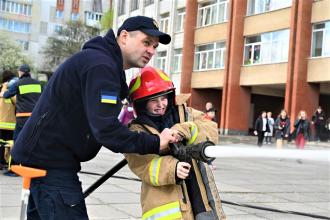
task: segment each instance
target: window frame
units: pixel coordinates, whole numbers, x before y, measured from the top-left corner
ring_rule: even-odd
[[[228,21],[228,6],[229,1],[227,0],[216,0],[215,3],[213,3],[203,6],[202,7],[200,3],[198,6],[197,26],[198,27],[204,27],[216,24],[223,23]],[[224,9],[225,9],[223,14],[221,18],[220,13],[220,9],[222,5],[225,5]],[[209,22],[206,22],[208,16],[205,16],[207,10],[210,10],[209,15]],[[213,22],[213,18],[215,16],[214,20]]]
[[[193,70],[197,72],[198,71],[206,71],[213,70],[224,69],[225,62],[225,58],[226,46],[225,41],[219,41],[215,42],[198,45],[195,47],[194,66]],[[220,52],[220,66],[216,68],[216,58],[217,58],[216,54],[219,50]],[[208,46],[211,45],[214,47],[211,49],[209,49],[201,51],[197,51],[199,46],[200,47],[204,46]],[[209,67],[209,59],[210,53],[212,56],[212,67]],[[224,43],[224,47],[217,48],[218,43],[222,44],[223,43]],[[205,67],[202,66],[204,66],[203,62],[200,61],[204,59],[205,56]]]
[[[181,8],[177,10],[177,19],[175,30],[176,33],[183,32],[184,30],[185,15],[186,13],[185,8]]]
[[[167,52],[166,50],[162,51],[159,51],[157,52],[156,63],[157,68],[163,71],[167,71],[165,70],[166,68]],[[161,53],[163,53],[166,55],[164,56],[160,56]]]
[[[248,66],[264,64],[272,64],[277,63],[288,62],[289,45],[290,29],[282,29],[277,31],[262,33],[257,35],[245,36],[244,39],[243,63],[242,65],[244,66]],[[277,52],[278,48],[274,49],[274,44],[279,44],[279,46],[281,46],[280,52],[281,54],[279,59],[278,60],[274,58],[273,57],[273,51]],[[256,47],[259,46],[259,58],[256,63],[254,59],[255,47]],[[248,39],[253,37],[257,37],[259,36],[260,37],[260,41],[250,43],[246,43]],[[250,47],[251,45],[251,53],[249,56],[248,63],[246,59],[247,48]],[[266,52],[270,53],[270,59],[265,61],[265,57],[261,56]],[[283,32],[285,31],[287,32],[287,36],[283,39],[281,35],[279,33]],[[288,47],[287,48],[286,54],[287,55],[283,56],[284,49],[283,51],[283,45]],[[268,50],[263,51],[263,46],[268,45],[266,44],[270,44]],[[269,34],[269,40],[267,41],[263,41],[263,38]],[[275,34],[279,34],[277,39],[274,36]]]
[[[312,24],[312,31],[311,48],[311,52],[310,54],[311,58],[329,57],[330,57],[330,51],[328,52],[329,54],[327,55],[325,55],[325,45],[327,42],[327,38],[325,36],[327,31],[330,32],[330,22],[329,20],[327,21],[319,22]],[[319,56],[313,56],[313,55],[315,48],[313,48],[313,46],[315,38],[314,33],[316,33],[317,32],[322,32],[322,40],[321,55]],[[314,29],[316,25],[321,25],[319,24],[324,24],[324,28],[318,29]],[[327,30],[327,22],[329,26]],[[330,41],[330,39],[328,39],[329,41]],[[330,44],[330,42],[328,43]]]

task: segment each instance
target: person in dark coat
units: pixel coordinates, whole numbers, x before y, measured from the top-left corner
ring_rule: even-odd
[[[301,110],[298,115],[297,120],[296,120],[294,125],[295,129],[294,131],[295,133],[295,143],[297,148],[300,149],[304,149],[305,144],[308,139],[309,141],[310,133],[310,124],[308,120],[307,121],[307,116],[306,111],[302,110]]]
[[[325,134],[326,132],[325,131],[326,117],[324,112],[321,106],[319,106],[315,112],[312,117],[312,124],[314,124],[315,128],[315,141],[322,141],[326,139],[325,136],[326,136]]]
[[[261,115],[258,117],[255,123],[255,129],[254,134],[258,136],[258,139],[257,143],[259,147],[261,147],[263,143],[265,132],[269,132],[270,131],[268,122],[267,118],[267,114],[266,111],[262,111]]]
[[[287,112],[283,109],[282,109],[280,114],[276,120],[274,124],[275,133],[276,145],[277,149],[282,149],[283,146],[287,141],[289,137],[290,133],[290,121],[287,115]]]
[[[133,132],[119,122],[118,116],[122,107],[122,102],[128,95],[128,88],[124,71],[134,67],[142,68],[147,64],[155,53],[159,43],[166,44],[170,43],[171,37],[167,34],[160,31],[155,20],[144,15],[127,18],[117,32],[117,38],[111,28],[104,37],[98,36],[85,43],[81,51],[75,54],[62,63],[51,77],[31,115],[17,139],[12,151],[12,158],[22,165],[46,170],[48,174],[44,177],[31,179],[30,194],[27,211],[27,219],[58,219],[73,219],[86,220],[88,216],[81,185],[77,174],[81,168],[81,162],[89,161],[96,156],[102,146],[119,153],[159,154],[163,150],[168,149],[168,143],[177,141],[174,130],[166,128],[158,135]]]

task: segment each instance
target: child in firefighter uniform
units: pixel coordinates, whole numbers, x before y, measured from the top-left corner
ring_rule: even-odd
[[[161,156],[154,154],[141,155],[135,154],[125,154],[130,169],[142,180],[141,193],[142,219],[198,219],[209,220],[218,219],[223,220],[225,217],[221,204],[219,193],[216,187],[212,172],[207,164],[193,159],[188,163],[192,164],[186,167],[184,162],[180,162],[170,154]],[[132,102],[137,117],[130,123],[129,128],[133,131],[157,134],[164,128],[172,128],[178,131],[185,144],[196,144],[207,140],[217,143],[218,138],[217,127],[216,123],[204,118],[204,113],[185,106],[186,102],[190,95],[182,94],[175,97],[175,89],[172,82],[166,74],[161,71],[151,67],[146,67],[141,70],[141,74],[132,80],[129,87],[129,97]],[[189,169],[189,176],[182,174],[183,169]]]

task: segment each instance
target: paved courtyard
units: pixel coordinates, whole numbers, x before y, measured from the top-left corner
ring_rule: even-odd
[[[312,217],[268,211],[263,209],[285,210],[330,217],[330,163],[303,161],[299,163],[295,160],[261,159],[234,159],[218,159],[214,162],[217,168],[214,172],[215,178],[220,191],[220,196],[226,203],[222,204],[228,220],[288,219],[313,219]],[[140,219],[141,214],[139,200],[140,183],[136,181],[117,178],[111,178],[86,199],[87,208],[90,219],[100,220],[115,219]],[[0,220],[19,219],[21,179],[20,177],[7,177],[0,174]],[[113,153],[103,148],[95,159],[82,165],[82,170],[103,174],[122,159],[122,155]],[[90,185],[100,176],[84,174],[79,174],[85,190]],[[126,167],[115,175],[121,177],[136,177]],[[323,150],[328,147],[312,148]],[[257,208],[244,207],[244,205],[253,206]],[[232,205],[227,203],[238,203],[238,205]],[[253,147],[247,143],[246,147]]]

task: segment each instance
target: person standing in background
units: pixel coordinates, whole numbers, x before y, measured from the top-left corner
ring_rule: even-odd
[[[266,132],[269,132],[269,126],[268,121],[266,115],[267,117],[267,115],[266,111],[262,111],[261,115],[258,117],[255,123],[255,129],[254,134],[258,136],[258,139],[257,144],[260,148],[262,146],[264,138]]]
[[[266,144],[271,144],[272,142],[273,131],[274,127],[274,123],[275,123],[273,118],[272,117],[272,112],[267,112],[267,117],[269,128],[269,132],[267,132],[265,133],[265,137],[266,141],[265,139]]]
[[[13,132],[15,128],[16,119],[15,116],[15,99],[14,97],[9,99],[1,98],[0,99],[0,140],[6,142],[12,140],[13,140]],[[0,88],[0,93],[4,93],[8,88],[9,87],[18,80],[18,79],[14,73],[8,70],[6,70],[2,72],[0,83],[1,81]],[[4,168],[6,166],[8,159],[5,155],[7,150],[5,147],[0,147],[0,170]]]
[[[326,122],[326,127],[325,125],[327,132],[327,138],[329,143],[330,141],[330,117],[329,117]]]
[[[1,93],[0,97],[4,97],[6,99],[12,98],[12,97],[16,96],[16,123],[13,138],[14,142],[16,141],[18,136],[23,128],[25,124],[32,114],[32,112],[41,94],[42,89],[41,85],[39,81],[32,78],[30,72],[31,71],[29,65],[24,64],[20,66],[18,71],[19,79],[8,88],[8,90]],[[9,176],[18,176],[10,170],[7,172],[3,174]],[[15,164],[15,162],[11,160],[11,164]]]
[[[132,105],[127,102],[127,100],[125,100],[123,104],[122,110],[121,111],[118,117],[119,120],[122,124],[127,125],[134,119],[134,111]]]
[[[205,112],[206,112],[210,109],[214,107],[212,102],[207,102],[205,105]]]
[[[324,139],[325,127],[325,114],[321,106],[319,106],[315,112],[312,117],[312,124],[314,124],[315,128],[315,141],[319,142]]]
[[[308,120],[307,121],[307,116],[306,111],[302,110],[301,110],[298,115],[297,120],[296,120],[294,125],[295,129],[295,143],[297,148],[300,149],[304,149],[305,143],[308,139],[309,141],[310,133],[310,124]]]
[[[287,112],[283,109],[282,109],[280,114],[276,120],[274,124],[275,133],[276,145],[277,149],[282,149],[283,145],[285,145],[288,139],[290,132],[290,121],[287,115]]]

